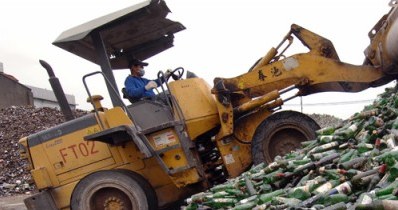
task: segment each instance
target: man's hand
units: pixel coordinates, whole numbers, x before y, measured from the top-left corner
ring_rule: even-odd
[[[157,88],[157,83],[154,81],[149,81],[145,87],[145,91],[146,89],[147,91],[153,89],[153,88]]]

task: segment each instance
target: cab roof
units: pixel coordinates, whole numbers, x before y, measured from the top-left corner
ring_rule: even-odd
[[[170,11],[166,4],[163,0],[147,0],[132,6],[93,20],[65,31],[52,43],[63,49],[99,65],[101,61],[97,59],[97,54],[96,49],[100,49],[94,45],[91,34],[99,32],[106,50],[107,55],[112,69],[123,69],[128,68],[128,62],[133,58],[144,60],[157,54],[173,46],[174,34],[186,28],[180,23],[165,18]]]

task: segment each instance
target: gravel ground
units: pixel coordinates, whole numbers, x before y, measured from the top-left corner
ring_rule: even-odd
[[[329,126],[336,126],[342,123],[343,121],[342,119],[334,117],[334,116],[326,114],[310,114],[309,116],[316,121],[321,128],[323,128]]]
[[[0,197],[0,210],[25,210],[27,209],[22,200],[29,196],[27,195],[16,195],[14,196],[4,197]]]

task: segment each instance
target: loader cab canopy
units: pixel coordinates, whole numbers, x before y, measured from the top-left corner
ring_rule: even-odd
[[[93,20],[63,32],[53,43],[55,45],[63,49],[90,61],[94,63],[99,64],[96,54],[96,46],[92,39],[91,34],[98,32],[101,34],[102,40],[106,48],[106,52],[110,61],[112,69],[120,69],[127,68],[129,59],[134,56],[142,61],[157,54],[173,46],[173,34],[185,29],[183,25],[177,22],[172,21],[166,18],[167,15],[170,11],[165,2],[161,1],[148,0],[141,3]]]
[[[167,15],[170,11],[164,0],[147,0],[132,6],[99,18],[93,20],[63,32],[53,43],[55,45],[63,49],[101,66],[102,71],[116,90],[118,90],[112,71],[116,69],[126,69],[130,60],[134,57],[143,60],[151,57],[173,46],[174,34],[186,28],[178,22],[172,21],[166,18]],[[111,88],[108,84],[108,89],[114,106],[120,105],[114,97],[119,97],[119,93],[113,94]]]

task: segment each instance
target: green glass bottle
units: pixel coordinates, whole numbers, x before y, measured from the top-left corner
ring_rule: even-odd
[[[389,195],[386,195],[378,197],[378,200],[398,200],[398,197],[391,194],[387,194]]]
[[[274,181],[278,180],[279,176],[281,176],[281,173],[282,175],[284,170],[281,168],[277,170],[267,174],[261,177],[264,183],[270,184],[271,183]],[[252,177],[253,180],[258,180],[258,177]]]
[[[398,116],[393,122],[391,126],[391,130],[392,129],[398,130]]]
[[[346,204],[344,202],[340,202],[326,207],[322,210],[346,210],[347,208]]]
[[[271,185],[269,184],[264,183],[260,186],[259,187],[258,192],[262,194],[268,193],[273,191],[271,190],[273,190]]]
[[[369,193],[362,193],[356,201],[354,205],[352,206],[355,207],[358,205],[363,204],[368,204],[372,203],[373,199],[373,196]]]
[[[313,140],[312,141],[312,142],[306,146],[300,149],[299,150],[300,153],[304,154],[308,153],[308,151],[312,150],[314,148],[319,144],[317,139]],[[303,143],[304,142],[300,143],[303,144]]]
[[[338,149],[340,150],[352,148],[357,144],[357,141],[354,139],[349,139],[345,142],[343,142],[339,145]]]
[[[343,175],[348,179],[350,180],[351,179],[356,175],[360,173],[362,173],[362,171],[354,169],[344,170],[346,169],[340,169],[336,170],[339,171],[337,172]]]
[[[265,210],[269,208],[270,207],[270,203],[265,203],[267,204],[258,204],[253,208],[251,209],[254,210]]]
[[[370,117],[366,122],[365,121],[364,128],[367,130],[375,130],[380,127],[384,125],[384,122],[382,118],[375,116]]]
[[[189,205],[182,208],[182,210],[197,210],[199,207],[200,206],[196,203],[190,203]]]
[[[306,172],[307,170],[311,170],[315,168],[316,167],[314,162],[309,162],[309,163],[302,165],[300,165],[293,170],[293,174],[299,174],[303,172]]]
[[[372,177],[369,183],[367,188],[367,192],[368,192],[374,189],[376,185],[380,182],[381,179],[384,175],[386,171],[387,166],[384,164],[381,166],[380,167],[378,173],[373,176]]]
[[[245,185],[247,191],[250,195],[254,195],[257,194],[256,189],[255,191],[254,185],[252,181],[248,175],[246,175],[245,177],[244,175]]]
[[[233,197],[240,198],[247,197],[247,194],[246,194],[242,191],[238,189],[226,189],[225,192],[226,192],[231,196],[235,196]]]
[[[218,191],[214,193],[210,196],[207,197],[211,198],[209,197],[214,198],[223,198],[230,195],[228,192],[224,191]]]
[[[321,185],[312,192],[314,194],[320,194],[325,193],[332,189],[336,186],[340,184],[340,181],[338,180],[329,180],[329,181]]]
[[[299,151],[292,151],[284,155],[283,159],[288,160],[295,160],[300,159],[305,155],[303,154],[298,150]]]
[[[393,103],[392,104],[394,108],[398,108],[398,98],[396,93],[395,93],[393,97]],[[393,90],[392,92],[397,92],[395,91],[397,90]],[[398,111],[397,114],[398,116]]]
[[[366,110],[362,111],[358,113],[355,113],[352,117],[348,118],[351,120],[364,119],[369,118],[369,117],[378,115],[380,113],[379,109],[375,108],[374,109]]]
[[[328,126],[326,127],[325,127],[316,131],[315,132],[317,136],[322,135],[329,135],[333,134],[336,129],[336,127],[334,126]]]
[[[255,206],[256,206],[259,200],[258,195],[254,195],[247,198],[241,200],[237,203],[236,203],[234,208],[232,209],[239,210],[251,209]]]
[[[382,97],[379,97],[374,101],[373,106],[375,107],[379,107],[381,108],[385,106],[386,104],[387,106],[388,101],[387,99]]]
[[[398,201],[392,200],[376,200],[369,204],[360,204],[356,206],[355,210],[394,210],[398,209]]]
[[[310,197],[311,197],[311,192],[322,184],[326,182],[326,180],[325,178],[321,176],[318,176],[311,180],[308,180],[303,186],[299,186],[292,188],[288,191],[288,197],[292,198],[296,198],[302,200],[306,199]]]
[[[389,175],[390,175],[388,171],[386,171],[384,175],[381,179],[371,191],[373,192],[380,189],[384,188],[390,184],[392,183],[388,181],[388,179]]]
[[[345,140],[345,138],[341,136],[337,135],[321,135],[317,137],[317,139],[320,144],[324,144],[329,143],[335,141],[341,141]]]
[[[256,165],[252,167],[249,171],[251,174],[257,173],[258,172],[265,168],[267,165],[267,163],[266,162],[262,162],[262,163]]]
[[[324,194],[316,194],[311,197],[303,201],[297,205],[297,208],[300,209],[307,207],[313,206],[318,200],[325,196]]]
[[[391,149],[393,150],[386,151],[382,150],[380,155],[373,158],[373,160],[377,161],[378,162],[383,162],[386,160],[384,159],[388,157],[388,156],[392,157],[396,160],[398,160],[398,149]]]
[[[331,149],[333,150],[329,150],[324,152],[316,153],[309,155],[310,159],[314,161],[320,160],[322,158],[337,152],[335,149]]]
[[[349,181],[347,181],[338,185],[328,192],[329,195],[338,194],[347,194],[347,195],[352,193],[353,189],[353,186],[351,182]]]
[[[303,165],[308,163],[312,161],[310,158],[301,158],[303,159],[292,160],[287,163],[290,165],[295,165],[293,166]]]
[[[363,142],[358,144],[357,144],[356,148],[359,153],[363,153],[368,151],[373,150],[374,146],[372,144],[364,143]]]
[[[339,159],[338,163],[346,162],[350,160],[353,155],[357,150],[353,149],[348,149],[347,151],[342,154],[341,155],[340,159]]]
[[[337,193],[339,194],[326,195],[321,199],[316,202],[325,206],[328,206],[336,204],[342,202],[347,203],[349,200],[349,196],[345,195],[347,194]]]
[[[205,201],[214,194],[210,192],[200,192],[202,193],[198,193],[193,195],[189,198],[184,201],[188,204],[193,203],[200,203]]]
[[[311,197],[311,195],[309,187],[305,185],[306,186],[299,186],[289,190],[288,197],[290,198],[294,198],[298,199],[303,200],[307,199]]]
[[[378,137],[375,141],[373,150],[372,151],[371,150],[370,157],[375,157],[379,155],[380,155],[380,151],[381,139],[379,138]]]
[[[325,167],[321,167],[319,168],[318,169],[318,173],[323,176],[329,179],[338,180],[340,179],[342,175],[341,174],[339,170],[341,169],[325,169]]]
[[[249,202],[248,202],[241,204],[239,204],[232,208],[234,210],[250,210],[254,208],[257,204],[257,202],[253,201]]]
[[[376,168],[369,170],[366,171],[362,173],[360,173],[356,175],[351,179],[352,183],[356,186],[362,186],[367,183],[363,181],[363,178],[366,177],[377,174],[381,173],[380,172],[381,168],[384,168],[385,170],[385,165],[383,165]],[[370,180],[371,179],[367,180],[370,181]]]
[[[297,184],[295,185],[298,186],[302,186],[306,184],[308,180],[309,181],[312,178],[314,174],[314,170],[310,170],[308,173],[301,177]]]
[[[354,152],[348,161],[352,160],[359,157],[359,153],[358,150],[355,150]]]
[[[357,134],[355,138],[358,142],[371,143],[371,139],[372,137],[368,130],[364,130],[364,129],[362,130]]]
[[[388,167],[388,169],[390,176],[388,177],[388,181],[394,181],[397,177],[398,179],[398,160],[397,162],[394,158],[394,164],[390,164],[392,165]]]
[[[306,164],[310,162],[311,162],[313,161],[309,158],[307,157],[303,157],[305,158],[294,160],[289,160],[285,170],[292,171],[300,165],[302,165]]]
[[[237,183],[227,183],[223,184],[217,185],[211,188],[210,189],[211,192],[225,191],[227,189],[237,189]]]
[[[348,128],[341,130],[337,130],[335,133],[335,135],[341,136],[343,138],[348,140],[348,139],[352,138],[361,130],[364,123],[364,120],[359,120],[361,121],[352,121],[352,123]]]
[[[214,208],[222,208],[233,207],[238,201],[237,199],[233,198],[212,198],[207,201],[203,202],[203,205],[208,206]]]
[[[395,188],[398,188],[398,179],[395,180],[395,181],[391,183],[387,186],[385,188],[381,189],[375,191],[376,196],[378,197],[386,195],[391,194]]]
[[[336,148],[340,145],[339,144],[337,141],[333,141],[335,142],[332,142],[318,146],[315,147],[307,153],[312,154],[322,152]]]
[[[301,200],[296,198],[289,198],[277,196],[272,198],[271,204],[277,205],[284,204],[289,207],[291,207],[296,206],[299,202],[300,204]]]
[[[280,168],[280,167],[284,167],[287,163],[282,161],[278,162],[275,161],[271,163],[266,167],[262,170],[262,171],[267,174],[276,170]]]
[[[315,139],[313,140],[302,141],[301,143],[300,143],[303,148],[305,148],[306,147],[317,143],[317,140]]]
[[[280,189],[269,193],[259,195],[259,199],[261,203],[266,203],[271,201],[273,197],[277,196],[286,195],[286,191],[284,189]]]
[[[397,109],[393,107],[387,106],[388,107],[384,107],[381,113],[381,116],[386,119],[390,119],[394,118],[398,116],[398,109]]]
[[[351,159],[350,161],[344,162],[340,164],[338,164],[338,168],[347,170],[352,169],[350,168],[356,169],[364,165],[368,160],[368,158],[366,157],[359,157],[357,158]]]
[[[395,139],[395,135],[393,134],[389,134],[384,136],[383,137],[381,141],[381,144],[386,146],[382,146],[383,150],[385,148],[390,148],[392,149],[396,147],[397,145]]]

